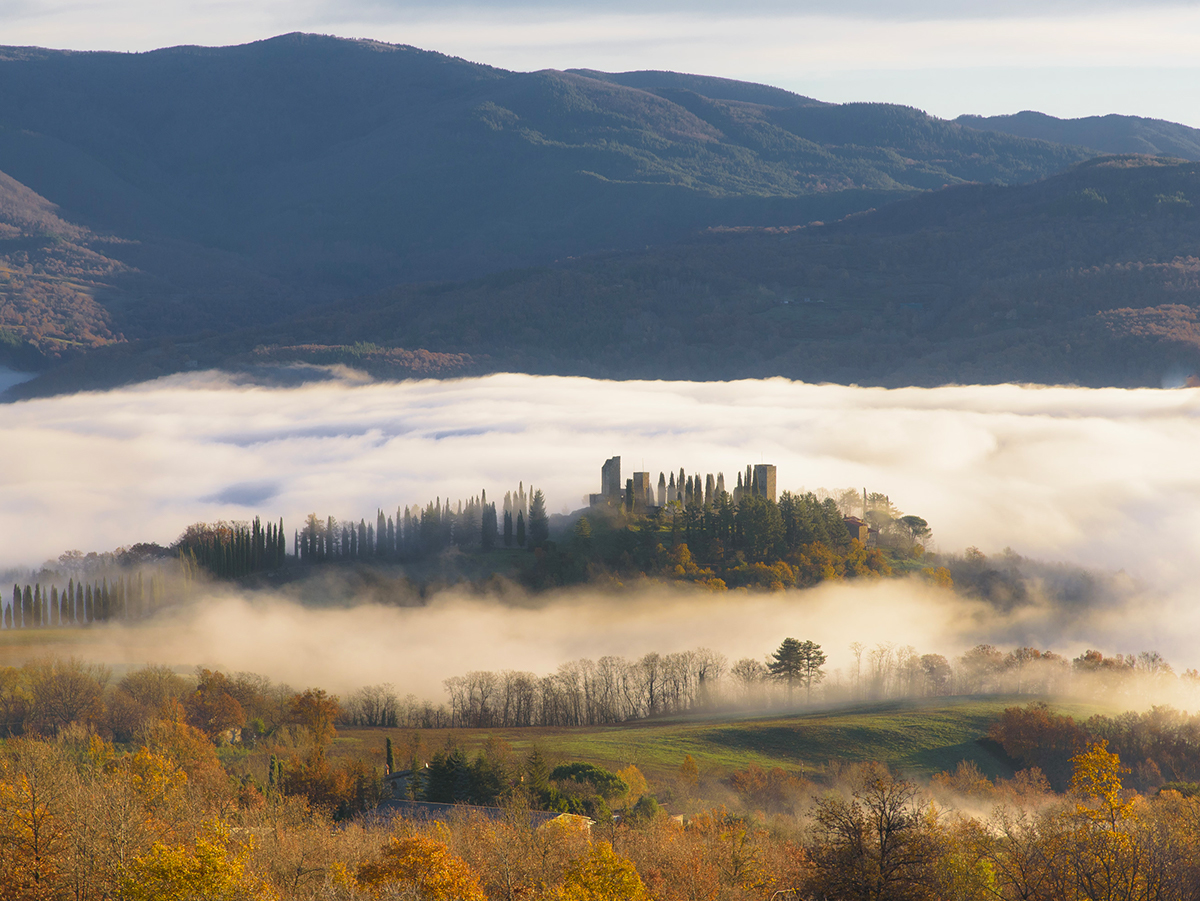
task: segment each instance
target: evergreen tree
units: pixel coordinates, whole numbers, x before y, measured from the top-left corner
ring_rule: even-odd
[[[57,585],[51,587],[49,610],[49,625],[56,626],[60,625],[59,608],[59,593]]]
[[[386,736],[385,743],[385,774],[389,775],[393,773],[395,769],[394,760],[394,751],[392,739]]]
[[[511,510],[507,509],[504,512],[503,535],[504,547],[511,547],[513,542],[513,519]]]
[[[541,547],[549,538],[549,524],[543,492],[539,489],[533,494],[530,506],[529,529],[530,540],[533,547]]]
[[[516,541],[518,547],[525,547],[526,541],[526,532],[524,516],[522,511],[518,510],[516,528]]]
[[[88,584],[86,588],[85,603],[85,623],[93,623],[95,619],[95,594],[92,584]]]
[[[14,628],[21,629],[21,619],[22,597],[20,589],[18,585],[14,584],[12,603],[12,607],[14,615]]]
[[[491,503],[484,506],[481,528],[481,545],[484,550],[491,550],[495,546],[497,534],[497,512],[495,504]]]
[[[810,645],[820,652],[819,645],[815,645],[811,642],[802,643],[796,639],[789,637],[784,639],[779,648],[772,654],[767,666],[771,677],[786,684],[789,704],[792,700],[794,683],[803,679],[811,654],[806,654],[805,644]],[[822,653],[820,663],[816,665],[816,669],[825,661]]]
[[[34,619],[33,598],[33,593],[30,585],[26,585],[23,591],[21,609],[22,607],[22,624],[24,628],[33,628],[35,625]]]
[[[4,610],[4,629],[12,629],[13,625],[12,608],[11,604],[6,604]]]

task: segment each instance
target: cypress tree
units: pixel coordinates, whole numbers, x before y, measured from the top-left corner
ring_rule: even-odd
[[[33,593],[30,585],[26,585],[23,592],[22,601],[22,624],[23,628],[34,628],[33,610]]]
[[[518,510],[516,526],[516,541],[518,547],[524,547],[526,543],[526,532],[524,516],[522,511]]]
[[[385,773],[389,775],[393,773],[395,768],[394,763],[394,752],[392,739],[388,736],[385,740]]]
[[[40,583],[35,585],[33,603],[33,618],[35,626],[40,628],[44,625],[43,608],[43,602]]]
[[[13,627],[13,623],[12,608],[11,604],[6,604],[4,610],[4,628],[11,630]]]
[[[530,508],[530,518],[529,529],[531,542],[534,547],[541,547],[549,538],[549,524],[543,492],[539,489],[533,493]]]
[[[21,607],[22,605],[20,588],[14,583],[12,603],[12,607],[14,616],[14,628],[21,628]]]
[[[95,604],[93,586],[91,583],[86,586],[85,605],[85,622],[92,623],[95,617]]]
[[[481,545],[484,550],[491,550],[495,545],[497,534],[497,512],[495,503],[484,505],[482,517],[481,530]]]
[[[57,626],[60,624],[59,608],[59,594],[57,586],[52,586],[49,607],[49,615],[50,625]]]

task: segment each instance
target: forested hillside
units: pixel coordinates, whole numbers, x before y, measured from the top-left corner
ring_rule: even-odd
[[[924,190],[971,180],[1010,183],[1040,178],[1090,155],[1090,151],[966,128],[899,106],[824,104],[765,86],[668,73],[510,72],[410,47],[297,34],[232,48],[177,47],[143,54],[93,53],[0,47],[0,171],[57,207],[56,215],[74,228],[116,238],[101,249],[103,279],[90,264],[81,275],[102,288],[74,293],[81,311],[52,309],[30,328],[8,314],[14,334],[46,352],[45,335],[104,315],[113,333],[136,339],[263,325],[314,305],[403,283],[471,277],[586,253],[672,242],[709,226],[786,225],[836,218]],[[91,297],[105,313],[86,309]]]
[[[1109,154],[1136,153],[1174,157],[1194,161],[1200,160],[1200,130],[1168,121],[1132,116],[1114,115],[1096,116],[1073,119],[1062,119],[1027,110],[1015,114],[985,117],[970,115],[959,116],[954,122],[972,128],[1004,133],[1022,137],[1087,147]]]
[[[179,47],[139,54],[0,49],[0,365],[60,370],[21,389],[26,394],[110,385],[200,366],[260,367],[286,362],[347,363],[386,377],[469,374],[499,369],[603,375],[700,378],[781,375],[808,379],[892,384],[1004,379],[1157,385],[1164,366],[1194,370],[1192,169],[1126,160],[1062,172],[1108,148],[1196,156],[1195,130],[1153,120],[937,119],[910,108],[884,104],[830,104],[768,86],[669,72],[511,72],[405,46],[296,34],[232,48]],[[1025,131],[1086,147],[1002,133]]]
[[[411,286],[344,303],[272,328],[187,346],[186,352],[201,365],[245,365],[259,348],[322,343],[332,350],[362,341],[470,355],[477,366],[548,373],[625,377],[730,378],[781,375],[805,380],[884,385],[1017,381],[1156,386],[1200,372],[1200,164],[1118,156],[1086,163],[1060,176],[1025,186],[969,185],[933,192],[838,222],[789,228],[714,229],[689,241],[636,253],[607,255],[456,284]],[[28,394],[119,377],[129,363],[162,353],[156,346],[99,351],[76,370],[17,389]]]

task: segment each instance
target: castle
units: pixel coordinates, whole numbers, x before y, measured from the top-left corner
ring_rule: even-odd
[[[651,514],[674,501],[684,506],[695,504],[708,507],[726,490],[724,473],[708,474],[702,481],[699,473],[688,476],[681,467],[677,478],[673,471],[668,479],[667,474],[660,472],[656,486],[652,484],[650,472],[636,472],[622,484],[621,456],[613,456],[604,462],[601,471],[601,491],[588,497],[591,508],[630,508],[635,512]],[[744,474],[739,471],[736,484],[730,494],[732,502],[736,505],[746,496],[763,497],[773,502],[777,500],[777,466],[765,464],[747,465]],[[844,520],[849,536],[870,547],[878,543],[878,529],[859,517],[846,515]],[[864,488],[863,501],[864,515],[866,510],[866,493]]]
[[[673,470],[669,477],[661,471],[656,486],[651,480],[651,472],[634,472],[631,478],[622,483],[621,458],[615,455],[604,462],[601,471],[601,492],[588,496],[591,507],[610,507],[631,506],[634,511],[649,512],[666,506],[673,501],[686,505],[694,503],[711,504],[716,496],[726,490],[724,473],[708,474],[702,481],[700,474],[687,475],[681,467],[677,479]],[[730,493],[734,504],[739,503],[744,495],[760,496],[775,502],[777,487],[777,467],[771,463],[746,466],[745,475],[739,472],[736,485]]]

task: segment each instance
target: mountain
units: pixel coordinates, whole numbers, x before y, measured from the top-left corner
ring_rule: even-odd
[[[353,296],[404,283],[469,278],[601,251],[625,250],[671,242],[712,226],[789,225],[837,218],[948,184],[972,181],[1018,183],[1043,177],[1091,155],[1091,151],[968,128],[903,107],[875,104],[824,104],[767,86],[672,73],[511,72],[407,46],[295,34],[235,47],[176,47],[137,55],[0,47],[0,171],[55,206],[62,221],[110,239],[102,253],[114,265],[104,289],[91,295],[106,310],[111,333],[135,340],[258,327]]]
[[[1126,154],[1135,153],[1173,157],[1200,162],[1200,130],[1168,121],[1130,116],[1110,115],[1071,119],[1059,119],[1039,112],[1024,111],[1017,114],[987,117],[968,115],[959,116],[955,122],[964,126],[1027,138],[1086,147],[1108,154]]]
[[[0,352],[11,364],[35,366],[42,362],[123,339],[111,326],[112,317],[101,300],[116,300],[105,293],[113,279],[125,274],[125,267],[107,256],[114,242],[59,217],[56,206],[0,171]]]
[[[1200,164],[1128,155],[1087,161],[1058,176],[1024,186],[964,185],[927,193],[831,223],[795,227],[714,229],[674,245],[597,256],[457,283],[405,287],[343,302],[272,326],[183,345],[165,366],[253,367],[266,356],[284,354],[292,361],[343,362],[385,375],[385,348],[420,347],[452,358],[473,371],[503,370],[616,377],[723,379],[767,376],[888,386],[1017,381],[1114,386],[1159,386],[1200,372]],[[162,358],[158,345],[102,348],[49,381],[35,380],[15,390],[26,395],[127,378],[141,360]]]

